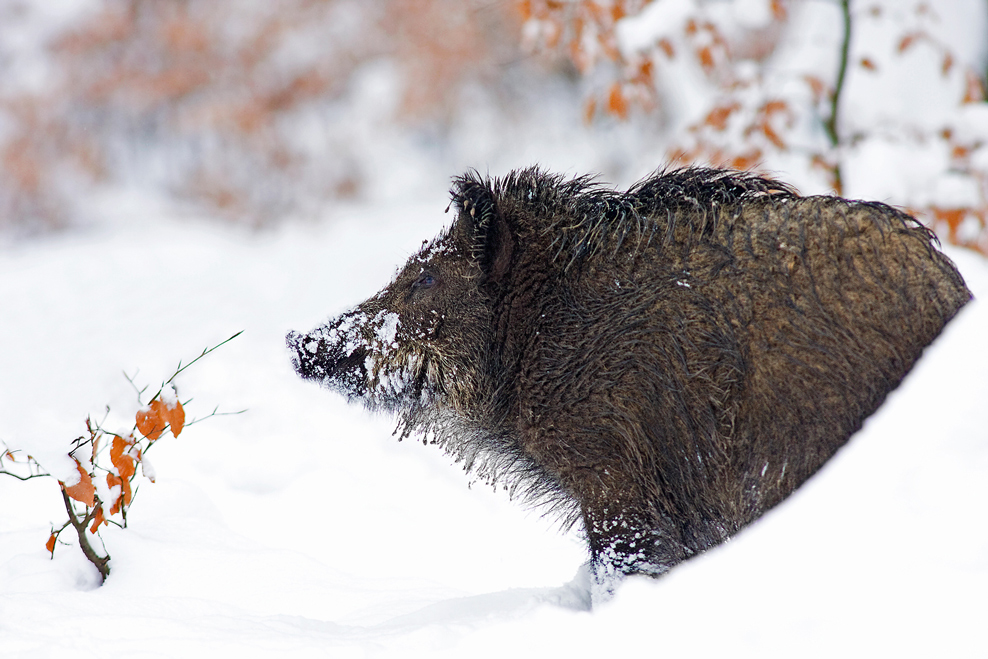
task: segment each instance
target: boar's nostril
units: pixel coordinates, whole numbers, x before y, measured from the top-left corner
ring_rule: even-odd
[[[366,360],[369,352],[361,346],[351,352],[335,359],[327,359],[320,361],[318,356],[315,360],[317,364],[315,377],[322,379],[325,385],[342,390],[351,396],[362,396],[367,390],[367,379]]]
[[[352,370],[358,367],[364,374],[366,371],[365,362],[368,355],[367,349],[360,347],[349,354],[337,360],[333,369],[335,372],[343,372]]]

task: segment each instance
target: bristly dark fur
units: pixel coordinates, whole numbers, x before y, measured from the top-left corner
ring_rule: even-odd
[[[564,523],[580,520],[587,535],[596,587],[605,594],[614,578],[634,572],[658,576],[680,562],[728,538],[793,492],[857,431],[971,295],[953,264],[937,249],[934,235],[911,217],[882,203],[800,196],[788,185],[745,173],[696,168],[658,172],[621,193],[583,176],[569,180],[532,167],[495,180],[470,172],[454,180],[451,193],[458,217],[446,233],[424,247],[381,293],[310,334],[289,336],[297,370],[373,407],[399,414],[402,434],[420,432],[474,472],[562,515]]]
[[[630,237],[637,249],[651,244],[655,234],[661,232],[664,243],[670,242],[678,225],[685,218],[692,220],[687,228],[699,235],[711,229],[721,209],[734,208],[748,200],[767,195],[794,197],[798,194],[787,184],[747,173],[705,168],[687,168],[675,170],[661,170],[635,184],[626,192],[615,191],[587,175],[567,180],[561,175],[547,173],[537,166],[513,172],[501,179],[483,178],[474,170],[454,179],[450,197],[459,210],[474,214],[479,207],[483,218],[478,238],[482,243],[495,211],[494,199],[512,198],[534,215],[557,219],[546,224],[543,231],[551,236],[556,258],[567,257],[567,266],[585,257],[591,257],[606,244],[619,251]]]

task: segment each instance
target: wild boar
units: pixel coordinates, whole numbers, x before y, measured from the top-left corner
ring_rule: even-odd
[[[468,173],[455,179],[450,193],[457,217],[447,230],[413,256],[381,293],[307,334],[287,335],[296,371],[376,410],[397,413],[400,437],[415,433],[439,445],[473,471],[561,514],[565,524],[581,523],[588,543],[593,593],[606,596],[623,574],[661,575],[677,564],[730,537],[788,496],[856,432],[971,295],[929,229],[889,205],[824,196],[803,197],[783,183],[746,173],[694,168],[658,173],[619,193],[584,177],[568,180],[532,167],[495,180]]]

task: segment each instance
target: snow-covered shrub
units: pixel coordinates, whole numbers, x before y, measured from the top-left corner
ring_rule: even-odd
[[[186,422],[186,413],[173,382],[177,376],[212,351],[239,336],[240,332],[211,348],[204,349],[202,353],[184,365],[180,362],[175,371],[144,404],[143,399],[148,387],[138,389],[132,378],[127,378],[134,386],[140,406],[132,428],[116,432],[106,429],[101,421],[88,417],[85,422],[86,433],[72,441],[67,456],[59,454],[54,464],[43,464],[33,456],[11,448],[0,440],[0,473],[23,481],[39,478],[50,478],[58,482],[68,520],[58,527],[53,526],[45,548],[53,555],[58,543],[69,544],[60,539],[61,533],[72,527],[84,556],[99,570],[101,582],[110,574],[110,556],[100,533],[101,527],[111,524],[123,528],[127,527],[127,514],[137,489],[138,465],[142,475],[151,482],[155,482],[155,472],[146,454],[167,430],[176,439],[186,426],[218,414],[217,410],[199,419]],[[97,538],[103,546],[102,554],[95,546]]]
[[[952,242],[988,252],[988,107],[985,101],[984,78],[988,45],[988,5],[979,0],[887,0],[811,2],[780,0],[571,0],[526,0],[518,2],[526,45],[537,52],[565,53],[593,86],[585,107],[588,120],[602,114],[624,118],[634,111],[654,114],[664,125],[670,141],[661,160],[673,163],[701,163],[778,173],[807,193],[833,191],[846,196],[878,199],[909,208]]]

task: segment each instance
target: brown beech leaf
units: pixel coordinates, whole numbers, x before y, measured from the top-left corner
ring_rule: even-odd
[[[120,509],[125,497],[123,483],[126,482],[114,473],[110,472],[106,474],[106,481],[109,488],[111,489],[116,486],[121,485],[121,493],[112,504],[109,513],[112,515],[116,514]]]
[[[131,502],[132,498],[132,492],[131,483],[129,479],[122,479],[121,483],[123,492],[123,502],[125,506],[129,506]]]
[[[725,131],[728,121],[732,113],[741,109],[741,104],[737,102],[730,103],[732,104],[718,106],[709,112],[703,123],[718,131]]]
[[[137,412],[136,419],[137,429],[143,436],[152,441],[158,439],[162,433],[166,423],[161,416],[161,410],[163,407],[162,401],[156,399],[150,403],[148,407]]]
[[[898,52],[902,53],[912,46],[921,38],[926,35],[919,32],[912,32],[902,37],[897,47]]]
[[[66,486],[62,482],[62,486],[68,496],[88,506],[93,506],[95,497],[95,488],[92,482],[90,475],[83,469],[81,464],[76,460],[77,468],[80,474],[80,480],[77,484],[70,486]]]
[[[135,473],[134,459],[125,453],[132,443],[119,436],[115,436],[112,445],[110,453],[110,458],[111,462],[116,469],[121,479],[125,480],[129,480]]]
[[[607,109],[610,114],[621,119],[625,119],[628,115],[628,102],[622,91],[621,87],[619,83],[613,83],[609,89],[607,101]]]
[[[52,532],[49,538],[45,545],[47,550],[53,555],[54,550],[56,541],[56,534]]]
[[[656,45],[660,48],[668,59],[673,59],[675,56],[675,50],[673,45],[671,41],[667,38],[663,38],[658,41]]]
[[[166,406],[162,415],[165,420],[170,424],[171,431],[174,437],[177,437],[183,430],[185,422],[185,413],[181,402],[176,399],[173,406]]]
[[[963,99],[963,103],[976,103],[984,100],[985,96],[984,88],[980,78],[976,73],[969,69],[966,72],[966,81],[965,94]]]
[[[105,519],[102,506],[98,506],[96,510],[94,517],[93,522],[90,528],[90,533],[95,534],[101,524],[105,524],[107,523]]]
[[[587,99],[584,105],[583,119],[586,124],[590,124],[597,112],[597,102],[593,97]]]

